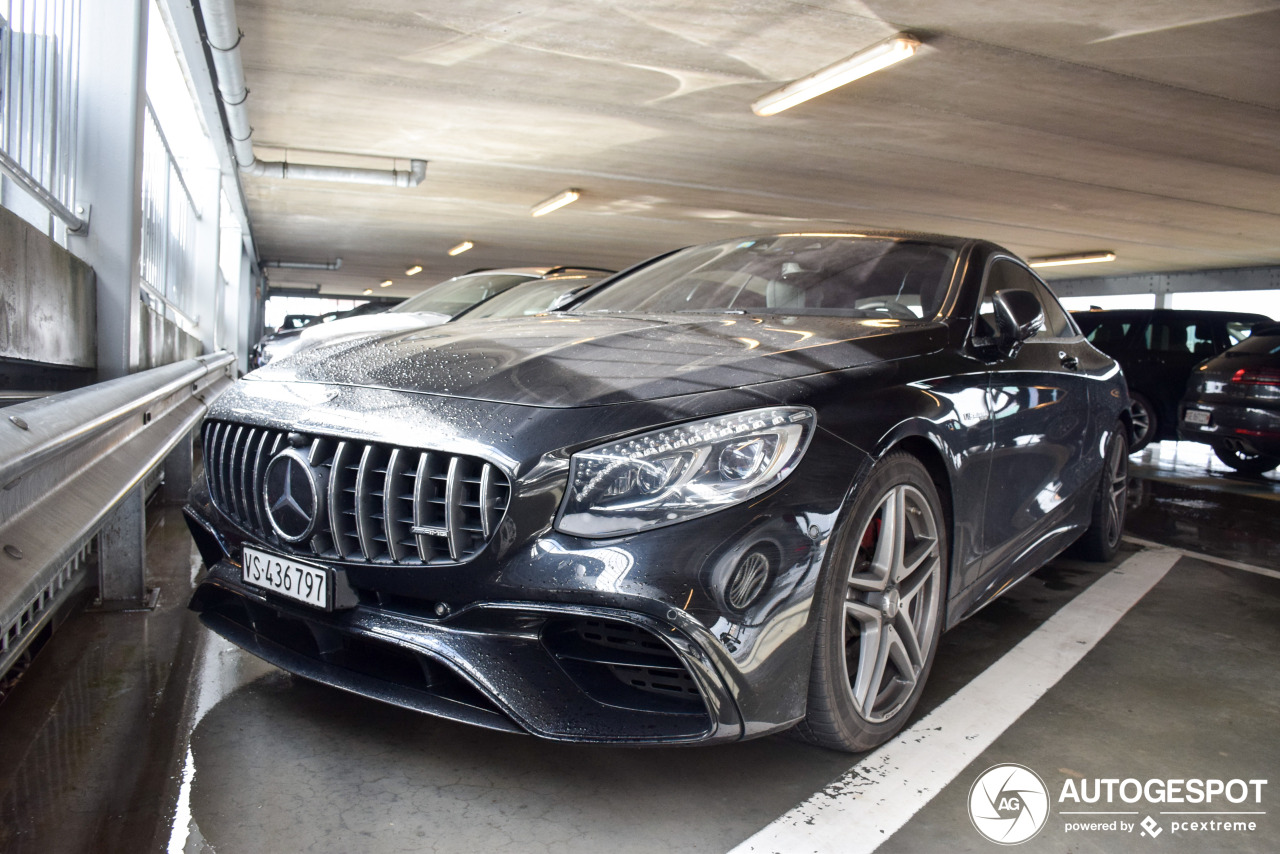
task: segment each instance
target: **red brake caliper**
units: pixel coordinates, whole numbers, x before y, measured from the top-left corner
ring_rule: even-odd
[[[873,549],[878,539],[881,528],[881,521],[880,517],[875,517],[868,525],[864,532],[860,546],[861,549]]]

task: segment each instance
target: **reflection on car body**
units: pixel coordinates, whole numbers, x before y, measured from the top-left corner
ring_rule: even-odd
[[[790,234],[726,241],[680,250],[616,276],[561,310],[530,317],[471,320],[320,345],[243,379],[214,405],[203,429],[206,474],[193,491],[187,517],[208,568],[191,602],[207,626],[269,661],[322,682],[443,717],[561,740],[618,743],[709,743],[757,736],[794,726],[814,743],[845,750],[866,750],[900,729],[919,697],[941,633],[1075,542],[1086,557],[1108,558],[1117,548],[1125,505],[1128,400],[1117,364],[1087,343],[1048,289],[1018,258],[986,241],[911,235]],[[285,587],[321,571],[324,605],[304,602]],[[244,572],[246,552],[257,566],[297,568],[269,583]]]

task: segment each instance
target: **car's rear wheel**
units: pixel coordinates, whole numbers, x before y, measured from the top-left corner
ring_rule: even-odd
[[[1151,401],[1142,394],[1131,391],[1130,396],[1131,400],[1130,413],[1133,437],[1129,452],[1134,453],[1143,449],[1155,438],[1159,424],[1159,420]]]
[[[1275,469],[1280,466],[1280,457],[1270,455],[1250,453],[1237,446],[1219,442],[1212,445],[1215,455],[1225,464],[1241,473],[1252,474],[1261,474]]]
[[[1128,496],[1128,456],[1129,452],[1125,425],[1118,422],[1112,430],[1106,446],[1103,469],[1094,498],[1090,526],[1075,544],[1073,551],[1085,560],[1108,561],[1116,555],[1122,535]]]
[[[946,528],[937,491],[925,467],[913,456],[898,452],[879,462],[838,531],[825,569],[818,600],[818,626],[806,717],[796,729],[806,739],[822,746],[851,752],[869,750],[899,732],[918,701],[934,657],[941,628],[948,559]]]

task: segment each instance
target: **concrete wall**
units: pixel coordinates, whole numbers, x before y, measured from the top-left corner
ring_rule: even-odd
[[[93,269],[57,245],[48,237],[8,210],[0,208],[0,358],[73,368],[94,369],[97,363],[96,281]]]
[[[139,303],[139,359],[138,370],[145,370],[198,356],[203,350],[201,341],[185,332],[170,320],[166,319],[145,304]]]

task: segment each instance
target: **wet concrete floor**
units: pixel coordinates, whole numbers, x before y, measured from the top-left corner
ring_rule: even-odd
[[[850,768],[859,758],[823,751],[782,736],[715,748],[624,749],[560,745],[431,719],[291,677],[205,632],[184,608],[196,561],[177,511],[155,511],[149,543],[151,583],[162,587],[161,606],[151,613],[84,613],[53,637],[0,712],[0,852],[468,852],[727,851]],[[1009,760],[1030,765],[1059,781],[1065,775],[1264,777],[1280,764],[1273,732],[1280,708],[1275,679],[1280,642],[1280,579],[1184,557],[1087,657],[880,850],[928,852],[990,849],[968,822],[962,803],[974,776],[988,765]],[[1136,487],[1131,533],[1232,560],[1275,568],[1280,531],[1270,520],[1280,483],[1275,477],[1240,480],[1183,448],[1166,445],[1133,458]],[[1033,632],[1112,567],[1057,560],[945,636],[917,718],[934,709]],[[1146,850],[1149,839],[1071,835],[1050,826],[1026,850],[1067,851]],[[1280,851],[1279,815],[1251,838],[1179,840],[1178,851]]]

